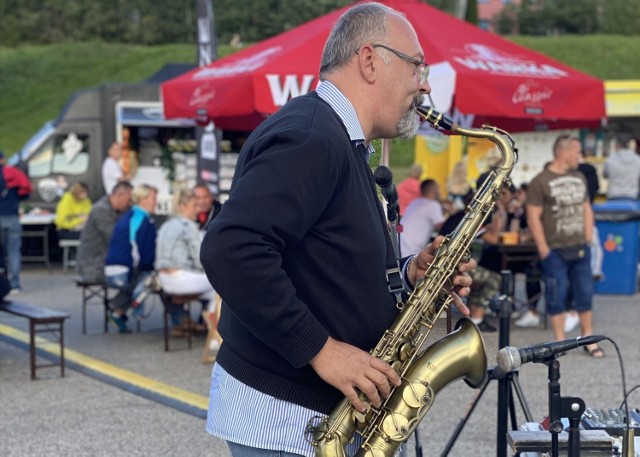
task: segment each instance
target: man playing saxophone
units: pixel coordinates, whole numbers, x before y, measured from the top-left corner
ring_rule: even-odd
[[[376,2],[353,6],[339,19],[326,42],[319,73],[321,82],[314,92],[293,99],[254,131],[241,151],[229,199],[218,216],[211,222],[201,248],[201,260],[209,279],[224,300],[219,329],[224,339],[212,375],[207,431],[227,441],[234,457],[272,455],[274,450],[287,454],[312,456],[315,452],[304,436],[305,425],[313,415],[327,415],[344,396],[361,412],[366,406],[358,396],[360,390],[376,408],[401,378],[388,364],[368,354],[399,312],[395,296],[389,292],[386,271],[387,235],[383,216],[368,161],[372,139],[413,136],[419,123],[415,109],[431,90],[427,81],[428,68],[414,29],[401,14]],[[401,260],[400,271],[407,292],[423,276],[441,239],[413,258]],[[464,315],[469,313],[460,298],[468,294],[471,281],[467,273],[476,265],[470,261],[460,264],[450,292]]]

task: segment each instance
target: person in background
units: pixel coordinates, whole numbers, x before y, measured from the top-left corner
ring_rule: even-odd
[[[80,242],[76,258],[76,269],[81,278],[85,281],[101,284],[105,283],[104,269],[106,257],[112,233],[118,217],[130,208],[132,196],[132,185],[127,181],[120,181],[115,186],[111,194],[104,196],[93,205],[86,224],[80,235]]]
[[[398,316],[398,297],[389,291],[388,274],[409,290],[425,273],[440,239],[415,256],[403,259],[387,272],[387,254],[392,247],[382,207],[368,161],[372,139],[414,135],[420,122],[415,111],[430,88],[426,79],[427,66],[415,30],[401,13],[378,3],[359,3],[342,14],[330,34],[321,61],[317,89],[292,99],[255,129],[241,150],[228,201],[218,216],[209,225],[199,255],[210,282],[224,300],[219,327],[223,339],[212,374],[207,432],[226,440],[233,456],[315,455],[303,432],[310,418],[327,414],[345,397],[361,413],[366,409],[357,392],[362,391],[377,408],[393,386],[400,386],[400,377],[390,365],[369,353]],[[454,302],[464,314],[469,313],[456,291],[466,296],[471,282],[466,272],[474,267],[474,261],[462,264],[452,280]]]
[[[517,270],[525,273],[526,279],[525,285],[527,300],[526,308],[519,310],[518,315],[515,320],[514,325],[519,328],[534,328],[539,327],[541,319],[537,308],[542,292],[542,288],[539,279],[542,275],[540,261],[537,259],[532,261],[519,264],[521,268]],[[528,183],[522,183],[516,193],[516,199],[521,210],[520,221],[520,242],[531,242],[531,236],[528,229],[526,213],[526,204],[528,187]],[[566,325],[574,325],[571,319],[567,319]]]
[[[198,226],[196,222],[197,211],[196,198],[193,191],[184,191],[179,194],[177,202],[177,214],[165,222],[159,229],[156,247],[156,256],[155,267],[163,290],[169,294],[192,295],[201,294],[201,300],[206,300],[209,304],[207,309],[215,312],[214,291],[203,270],[199,255],[201,242],[201,238]],[[182,336],[191,331],[202,331],[206,329],[191,321],[190,316],[186,315],[184,309],[176,307],[171,313],[173,327],[172,335],[177,337]]]
[[[492,147],[486,154],[485,159],[488,169],[479,175],[476,181],[476,192],[478,192],[486,180],[490,175],[500,164],[502,159],[502,155],[497,147]]]
[[[451,214],[465,208],[464,200],[468,193],[471,192],[471,187],[467,178],[467,164],[465,159],[460,159],[454,166],[450,175],[447,179],[446,184],[448,213]]]
[[[398,202],[400,209],[400,215],[403,215],[406,211],[410,203],[421,195],[420,187],[421,183],[420,179],[424,169],[418,164],[412,164],[409,168],[407,178],[400,182],[397,186]]]
[[[629,134],[621,133],[615,137],[615,150],[606,161],[604,167],[603,176],[608,178],[608,185],[607,200],[636,200],[639,198],[640,182],[640,157],[635,151],[635,142]]]
[[[589,197],[590,202],[592,206],[598,193],[600,188],[600,184],[597,172],[594,166],[585,160],[584,154],[582,154],[580,163],[578,166],[578,170],[584,175],[587,185],[587,189]]]
[[[599,180],[597,172],[594,166],[585,161],[585,152],[583,148],[581,151],[581,160],[577,170],[584,175],[587,185],[587,190],[592,207],[599,190]],[[595,219],[592,234],[592,241],[590,246],[591,254],[591,268],[594,281],[600,280],[602,276],[603,251]],[[577,311],[573,308],[571,296],[571,289],[569,294],[568,307],[565,322],[565,332],[568,333],[576,329],[579,325],[580,320]]]
[[[197,216],[196,220],[201,231],[206,229],[206,225],[210,219],[215,218],[222,208],[222,204],[216,200],[213,194],[205,184],[200,184],[195,187],[193,192],[195,197]]]
[[[0,150],[0,238],[5,248],[9,281],[11,286],[10,295],[17,295],[22,291],[20,280],[22,226],[19,219],[19,207],[20,201],[27,199],[33,190],[28,178],[20,169],[6,165],[4,153]]]
[[[134,206],[120,217],[117,221],[112,234],[105,262],[105,277],[108,286],[119,289],[118,293],[109,303],[110,310],[109,317],[111,322],[116,326],[120,333],[130,333],[126,323],[128,319],[126,313],[131,306],[133,300],[146,286],[145,282],[150,276],[154,268],[156,244],[156,226],[152,217],[154,213],[157,201],[157,188],[145,184],[134,187],[132,194]],[[138,318],[142,315],[142,302],[134,310]]]
[[[88,186],[82,182],[76,182],[71,187],[62,197],[56,206],[54,223],[57,231],[58,239],[80,239],[80,234],[86,223],[92,208],[92,204],[88,196]]]
[[[122,148],[120,144],[116,142],[113,142],[108,151],[108,156],[103,163],[102,168],[102,180],[106,195],[111,194],[116,184],[120,181],[129,179],[129,175],[125,174],[122,169],[119,162],[122,155]]]
[[[585,178],[577,169],[581,158],[581,143],[577,137],[569,135],[559,135],[553,146],[553,161],[529,183],[526,210],[529,230],[538,250],[542,265],[547,311],[556,340],[565,340],[565,324],[568,289],[572,289],[575,308],[579,312],[581,335],[588,336],[593,334],[593,316],[592,305],[594,286],[590,263],[590,246],[594,221]],[[604,351],[596,344],[583,347],[593,357],[599,358],[604,356]]]
[[[413,201],[406,210],[401,222],[403,229],[400,238],[401,253],[403,256],[414,255],[422,251],[426,245],[430,242],[435,232],[439,230],[445,218],[440,200],[440,189],[438,183],[432,179],[427,179],[422,182],[420,188],[421,192],[421,196]]]
[[[485,318],[486,311],[489,305],[490,299],[499,294],[500,290],[501,278],[499,274],[479,265],[470,272],[473,281],[467,303],[470,310],[470,318],[478,327],[483,332],[495,332],[496,328],[489,323]],[[470,189],[462,199],[461,204],[463,208],[452,214],[445,220],[440,229],[440,235],[451,235],[465,216],[465,209],[472,201],[474,194]],[[482,257],[482,251],[484,247],[484,238],[489,239],[492,235],[492,227],[484,227],[481,230],[483,234],[479,241],[473,243],[472,251],[480,251],[480,254],[476,255],[479,261]]]

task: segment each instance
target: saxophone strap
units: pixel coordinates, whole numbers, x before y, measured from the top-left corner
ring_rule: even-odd
[[[403,293],[405,292],[404,283],[402,277],[402,273],[399,264],[399,260],[395,255],[390,233],[386,217],[382,208],[382,204],[378,196],[373,176],[369,168],[366,151],[364,143],[360,142],[356,147],[364,161],[368,171],[366,174],[370,184],[370,188],[373,194],[376,208],[378,212],[384,233],[386,246],[386,273],[388,288],[389,292],[394,295],[398,307],[401,309],[404,303],[403,298]]]

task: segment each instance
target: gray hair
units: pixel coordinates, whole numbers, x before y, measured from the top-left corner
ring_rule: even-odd
[[[387,34],[387,17],[391,14],[402,16],[399,12],[382,4],[373,2],[354,6],[342,14],[334,26],[325,44],[321,61],[319,76],[321,80],[325,78],[326,74],[344,66],[351,60],[358,49],[365,43],[378,41],[384,39]]]

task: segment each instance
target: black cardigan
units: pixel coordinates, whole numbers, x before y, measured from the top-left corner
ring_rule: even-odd
[[[397,315],[394,299],[388,291],[385,273],[386,244],[371,172],[365,157],[351,142],[340,119],[329,105],[313,93],[292,100],[251,134],[240,155],[229,199],[218,216],[210,223],[201,248],[201,261],[211,283],[224,299],[219,329],[224,341],[217,358],[222,367],[240,381],[269,395],[328,414],[343,395],[339,391],[322,381],[308,363],[320,351],[329,336],[370,351]]]

